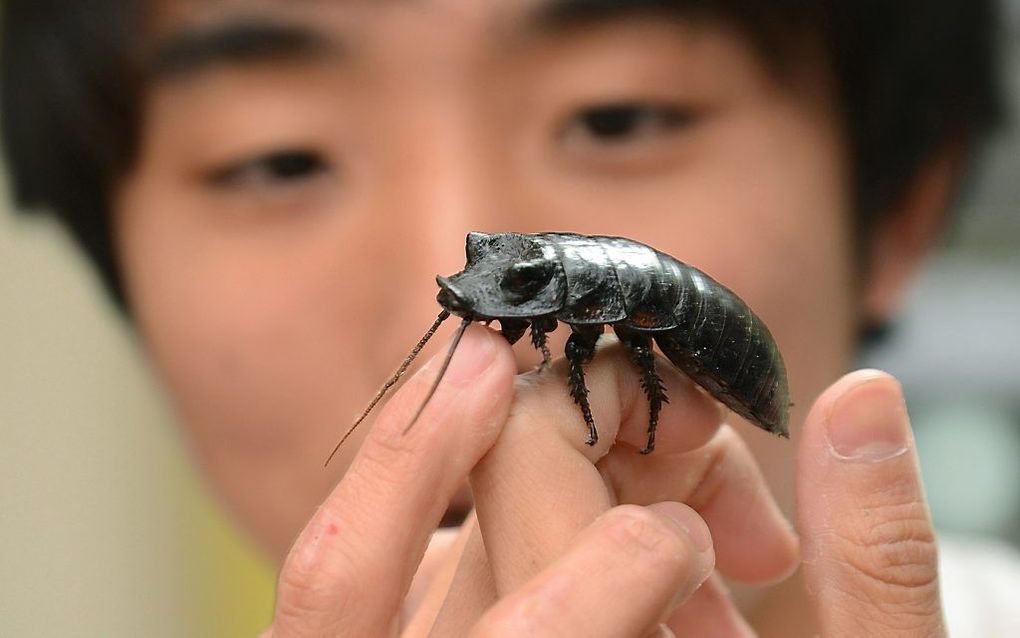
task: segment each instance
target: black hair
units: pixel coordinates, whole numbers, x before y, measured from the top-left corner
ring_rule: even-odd
[[[850,147],[859,243],[905,191],[935,153],[957,145],[964,154],[973,152],[1000,116],[996,37],[997,7],[993,0],[658,0],[658,8],[684,7],[736,23],[770,62],[779,63],[793,27],[802,30],[819,42],[833,75]],[[85,3],[56,0],[4,0],[0,17],[2,132],[15,201],[30,210],[52,209],[95,263],[115,302],[126,309],[112,236],[109,199],[118,179],[131,168],[137,151],[143,83],[136,63],[137,35],[142,25],[140,2],[128,0],[91,0]],[[608,7],[628,0],[604,0]]]
[[[3,139],[14,201],[28,210],[47,208],[56,214],[96,266],[114,301],[124,308],[124,297],[113,244],[109,195],[115,181],[131,167],[137,145],[140,86],[131,62],[136,24],[130,3],[116,0],[91,0],[87,2],[62,2],[58,0],[15,1],[3,2],[0,20],[0,109]]]

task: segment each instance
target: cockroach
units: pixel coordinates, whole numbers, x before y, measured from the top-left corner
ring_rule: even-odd
[[[466,327],[473,321],[499,321],[502,336],[513,345],[530,329],[532,345],[543,352],[543,368],[552,361],[545,337],[562,321],[573,331],[566,344],[569,393],[579,407],[588,429],[587,445],[594,445],[599,438],[588,400],[583,366],[594,357],[596,344],[606,325],[611,326],[643,377],[640,382],[649,402],[649,422],[643,454],[653,452],[660,408],[668,400],[656,369],[651,343],[656,343],[668,360],[719,401],[763,430],[788,438],[789,395],[783,358],[766,325],[736,294],[701,271],[651,247],[626,238],[563,233],[499,234],[469,233],[466,243],[467,262],[464,270],[449,277],[437,277],[441,314],[394,375],[390,378],[334,450],[333,454],[405,371],[442,322],[454,314],[463,318],[440,371],[405,433],[413,425],[438,386]]]

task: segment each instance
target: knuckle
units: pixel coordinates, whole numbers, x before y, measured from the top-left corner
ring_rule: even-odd
[[[342,615],[355,588],[349,576],[352,572],[343,550],[338,547],[332,548],[328,557],[324,555],[323,543],[315,542],[310,544],[301,540],[289,555],[280,574],[277,593],[276,622],[283,625],[289,620],[296,620],[326,613],[335,616]]]
[[[863,577],[887,588],[900,589],[924,588],[933,585],[937,579],[936,562],[937,554],[934,539],[907,536],[893,540],[864,545],[861,551],[853,553],[852,565]],[[901,521],[893,524],[882,525],[879,529],[888,527],[905,528],[913,527],[910,523]]]
[[[857,532],[844,537],[845,549],[843,558],[852,571],[855,589],[884,606],[912,607],[920,601],[937,599],[938,577],[936,540],[924,505],[916,501],[870,507],[862,510],[860,520],[878,522],[859,528]]]
[[[660,517],[645,508],[634,506],[623,506],[617,508],[607,516],[605,524],[605,535],[621,552],[666,566],[675,568],[685,563],[690,552],[683,538]]]
[[[322,597],[317,588],[311,586],[310,581],[281,574],[278,589],[274,619],[275,627],[282,628],[306,625],[310,617],[321,615],[323,604]]]

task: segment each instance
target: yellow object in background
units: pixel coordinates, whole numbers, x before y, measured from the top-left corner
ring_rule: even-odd
[[[183,481],[182,492],[186,498],[184,510],[192,522],[189,526],[186,546],[194,550],[196,591],[196,624],[204,636],[225,637],[255,636],[271,624],[274,598],[275,575],[270,566],[238,532],[201,488],[188,481]]]

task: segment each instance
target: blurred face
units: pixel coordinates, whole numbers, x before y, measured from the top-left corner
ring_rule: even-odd
[[[137,321],[200,458],[215,486],[253,534],[279,557],[357,450],[353,440],[326,472],[321,463],[344,430],[437,314],[435,276],[461,270],[468,231],[564,231],[625,236],[651,245],[705,271],[741,295],[769,325],[787,359],[796,424],[815,395],[846,367],[851,354],[856,307],[852,295],[846,150],[823,70],[806,63],[780,79],[771,73],[741,33],[720,22],[674,15],[586,10],[587,2],[438,0],[395,2],[250,1],[169,3],[156,15],[140,160],[119,188],[116,219],[120,252]],[[781,498],[789,498],[793,446],[740,426]],[[522,369],[536,362],[535,355],[520,347]],[[561,326],[551,346],[560,353],[567,330]]]

